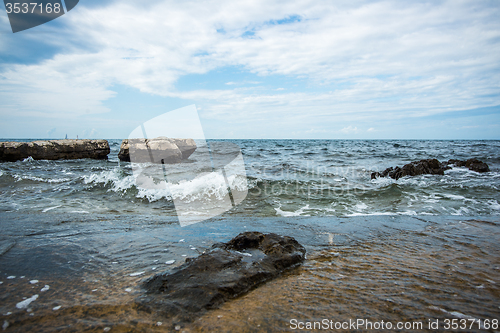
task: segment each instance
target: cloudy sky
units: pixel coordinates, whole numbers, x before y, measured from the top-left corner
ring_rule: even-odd
[[[58,19],[37,27],[13,34],[2,3],[0,21],[0,138],[61,138],[65,136],[85,138],[125,138],[140,124],[171,110],[196,104],[206,138],[453,139],[500,139],[500,1],[467,0],[435,1],[313,1],[234,0],[200,1],[81,0],[74,9]]]

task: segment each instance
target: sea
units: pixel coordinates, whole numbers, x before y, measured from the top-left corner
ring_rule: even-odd
[[[6,332],[154,332],[173,331],[196,332],[274,332],[319,331],[357,332],[377,330],[391,332],[500,332],[500,141],[434,140],[208,140],[207,150],[221,142],[241,154],[240,173],[205,172],[202,182],[195,175],[207,171],[195,154],[172,169],[167,179],[184,179],[173,186],[145,186],[139,182],[134,164],[118,160],[121,140],[109,140],[111,152],[107,160],[26,160],[0,163],[0,323]],[[181,265],[186,258],[194,258],[217,242],[224,242],[244,231],[272,232],[293,237],[307,248],[307,259],[301,267],[286,272],[280,277],[201,315],[195,322],[186,323],[143,312],[135,305],[134,299],[143,293],[141,282],[157,273],[167,273]],[[477,173],[462,167],[453,167],[442,175],[423,175],[398,179],[384,178],[370,179],[373,172],[427,158],[440,160],[476,158],[488,164],[491,172]],[[183,225],[178,203],[202,201],[206,198],[223,196],[232,192],[230,207]],[[184,172],[192,173],[187,177],[178,177]],[[33,141],[1,139],[0,141]]]

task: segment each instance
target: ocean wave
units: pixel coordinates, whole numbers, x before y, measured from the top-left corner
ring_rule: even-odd
[[[67,178],[43,178],[34,176],[26,175],[20,175],[16,174],[12,176],[15,180],[17,182],[25,180],[36,181],[34,182],[54,183],[61,183],[71,181],[71,179]]]
[[[298,209],[294,211],[283,211],[281,208],[281,204],[280,207],[274,208],[277,214],[284,217],[301,216],[311,216],[308,214],[304,214],[305,209],[306,210],[309,210],[309,205],[307,205]]]
[[[124,192],[135,187],[135,180],[134,176],[130,175],[125,175],[120,167],[115,167],[115,168],[97,173],[92,173],[89,175],[83,175],[83,183],[90,185],[109,185],[110,187],[109,191],[120,192]]]
[[[83,177],[85,184],[94,185],[103,185],[109,187],[108,191],[119,192],[124,193],[132,189],[137,191],[136,198],[146,199],[150,202],[162,200],[181,200],[185,203],[187,203],[206,198],[213,198],[217,200],[223,200],[228,194],[228,190],[225,179],[222,173],[218,172],[211,172],[194,178],[188,181],[182,181],[175,183],[168,183],[164,181],[162,183],[156,184],[156,188],[148,188],[145,183],[141,184],[137,184],[136,179],[134,175],[126,175],[118,166],[114,169],[90,174]],[[226,178],[230,188],[234,191],[245,191],[248,185],[245,177],[235,175],[231,175]]]

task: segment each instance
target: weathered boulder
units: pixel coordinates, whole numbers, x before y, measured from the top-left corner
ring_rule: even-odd
[[[452,159],[446,162],[440,162],[436,159],[428,159],[417,161],[415,161],[405,165],[401,168],[397,166],[396,168],[391,167],[386,169],[382,172],[374,172],[370,175],[372,180],[378,177],[386,177],[388,176],[396,180],[405,176],[414,176],[423,174],[444,175],[445,170],[451,169],[450,164],[457,166],[467,166],[470,170],[480,172],[486,172],[490,170],[487,164],[474,158],[466,161],[456,160]]]
[[[475,158],[474,158],[464,161],[452,159],[451,159],[446,163],[451,164],[452,164],[458,167],[464,167],[464,166],[473,171],[479,172],[481,173],[490,171],[489,166],[485,163]]]
[[[42,160],[77,159],[85,158],[98,159],[106,159],[110,151],[110,148],[107,140],[72,140],[67,139],[63,140],[46,140],[27,142],[0,142],[0,161],[13,161],[22,160],[31,156],[34,160]]]
[[[147,294],[137,299],[138,305],[148,311],[158,311],[167,317],[175,316],[182,320],[188,321],[207,309],[216,308],[226,301],[239,296],[267,281],[276,277],[288,268],[298,265],[304,261],[306,249],[293,238],[280,236],[276,234],[263,234],[259,232],[245,232],[237,236],[227,243],[216,244],[207,252],[194,259],[188,259],[171,274],[159,274],[147,280],[144,284]]]
[[[157,163],[168,163],[166,164],[178,163],[183,159],[187,159],[197,148],[195,141],[192,139],[174,139],[163,137],[157,137],[159,138],[147,139],[123,139],[118,156],[121,161],[130,161],[140,163],[148,162]]]

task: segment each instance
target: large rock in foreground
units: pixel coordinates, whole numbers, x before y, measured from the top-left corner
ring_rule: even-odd
[[[188,260],[171,274],[160,274],[149,279],[143,284],[149,294],[138,299],[138,303],[144,310],[161,312],[166,318],[175,316],[182,320],[190,321],[201,312],[219,306],[227,300],[237,297],[267,281],[278,276],[285,270],[300,264],[305,258],[306,249],[293,238],[280,236],[272,233],[264,234],[257,232],[245,232],[237,236],[227,243],[215,244],[212,249],[196,258]]]
[[[488,172],[489,168],[487,164],[474,158],[464,161],[452,159],[446,162],[440,162],[436,159],[428,159],[412,162],[403,166],[402,168],[398,167],[393,168],[393,167],[388,168],[382,172],[375,172],[371,174],[371,179],[374,179],[378,177],[386,177],[388,176],[396,180],[405,176],[413,176],[425,174],[444,175],[445,170],[451,169],[450,164],[456,166],[460,167],[464,166],[473,171],[480,172]]]
[[[22,160],[26,158],[31,157],[36,160],[46,160],[77,159],[87,158],[96,159],[106,159],[110,152],[110,148],[107,140],[72,140],[66,139],[64,140],[47,140],[28,142],[0,142],[0,161],[12,161]]]
[[[187,159],[197,148],[195,141],[192,139],[175,139],[163,137],[157,137],[159,138],[147,139],[123,139],[118,156],[121,161],[130,161],[138,163],[150,162],[155,163],[165,163],[169,164],[182,162],[180,160]]]

